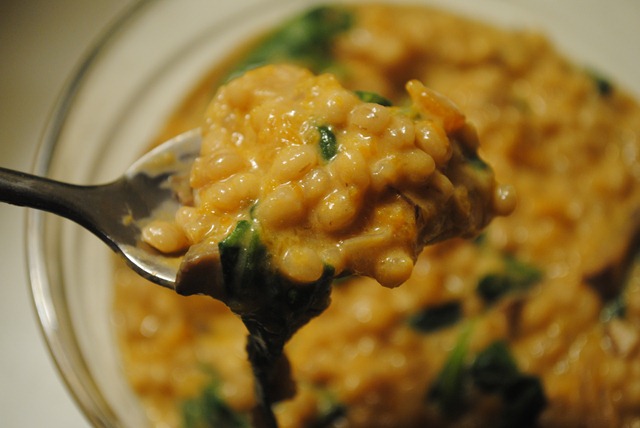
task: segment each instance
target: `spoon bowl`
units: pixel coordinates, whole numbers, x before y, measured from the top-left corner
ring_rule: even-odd
[[[146,223],[160,215],[171,216],[179,208],[179,201],[176,195],[176,184],[187,179],[192,163],[199,153],[201,138],[200,129],[194,129],[179,135],[158,146],[134,162],[120,178],[108,184],[89,186],[81,186],[53,180],[7,169],[0,168],[0,201],[50,212],[76,222],[103,240],[111,249],[120,254],[135,271],[150,281],[173,290],[181,257],[159,253],[141,240],[141,232]]]

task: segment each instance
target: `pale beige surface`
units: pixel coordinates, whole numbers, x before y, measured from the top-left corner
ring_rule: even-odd
[[[66,0],[60,1],[30,0],[0,2],[0,102],[0,166],[23,170],[28,170],[47,119],[63,86],[86,49],[118,11],[122,10],[132,0]],[[25,265],[23,237],[24,209],[0,204],[0,334],[0,426],[9,428],[34,427],[68,428],[88,426],[60,379],[43,341],[31,303]]]

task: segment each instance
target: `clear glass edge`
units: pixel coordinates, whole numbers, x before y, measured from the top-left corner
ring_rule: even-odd
[[[72,356],[59,339],[60,316],[53,303],[55,298],[51,293],[48,261],[45,255],[46,241],[45,222],[49,219],[60,220],[45,212],[27,208],[25,215],[25,248],[32,303],[39,321],[40,330],[58,373],[66,388],[85,417],[95,427],[112,427],[117,418],[95,384],[86,366]],[[149,4],[156,0],[139,0],[125,8],[109,23],[82,57],[57,99],[43,132],[35,154],[31,169],[33,174],[46,176],[48,172],[55,147],[68,113],[74,100],[93,64],[108,44],[113,35],[125,27]]]

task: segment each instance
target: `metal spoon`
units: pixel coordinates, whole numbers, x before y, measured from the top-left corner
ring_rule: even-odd
[[[133,269],[148,280],[174,290],[180,258],[160,253],[141,241],[141,229],[158,212],[168,213],[175,212],[179,205],[173,189],[175,180],[187,175],[195,158],[199,153],[201,138],[200,130],[196,129],[182,134],[160,145],[146,154],[129,167],[122,177],[108,184],[92,186],[82,186],[61,182],[0,167],[0,202],[47,211],[74,221],[100,238],[115,251],[123,256]]]

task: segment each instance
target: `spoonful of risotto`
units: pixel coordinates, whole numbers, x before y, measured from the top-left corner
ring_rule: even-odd
[[[479,233],[494,216],[507,214],[514,208],[515,198],[512,188],[496,184],[491,168],[479,158],[476,132],[452,102],[415,80],[406,84],[408,102],[399,107],[377,94],[346,90],[331,73],[317,76],[304,69],[287,65],[272,65],[254,70],[220,88],[207,110],[201,150],[191,169],[190,182],[193,198],[178,210],[173,220],[151,222],[143,232],[145,242],[165,253],[185,252],[176,280],[176,290],[182,294],[204,293],[227,301],[243,289],[248,279],[263,278],[274,272],[292,284],[311,284],[327,276],[360,275],[372,277],[384,286],[395,287],[409,278],[418,253],[426,245],[454,237],[472,237]]]
[[[191,130],[157,147],[133,164],[119,181],[99,186],[75,186],[0,168],[0,201],[45,210],[73,220],[100,237],[146,279],[184,294],[202,293],[231,300],[237,285],[272,270],[291,284],[314,283],[325,276],[369,275],[385,286],[398,286],[409,276],[422,246],[456,236],[469,237],[478,233],[495,216],[511,212],[515,199],[510,187],[496,185],[491,169],[478,157],[475,131],[451,102],[413,80],[406,87],[411,104],[400,108],[374,93],[346,91],[331,74],[315,76],[303,68],[283,65],[254,69],[220,89],[208,109],[203,130]]]

